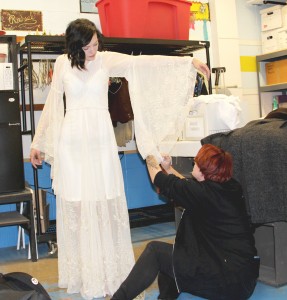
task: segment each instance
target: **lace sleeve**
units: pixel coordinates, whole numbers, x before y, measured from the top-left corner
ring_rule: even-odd
[[[51,164],[51,177],[53,178],[55,158],[55,150],[57,147],[57,143],[60,131],[60,127],[64,117],[63,89],[63,84],[62,79],[64,71],[64,66],[67,61],[65,55],[60,55],[57,59],[55,63],[52,82],[50,90],[37,126],[35,135],[32,142],[31,147],[32,148],[39,150],[44,154],[44,160]]]
[[[139,151],[144,160],[150,154],[154,155],[161,161],[160,149],[163,142],[170,152],[181,132],[186,118],[193,102],[193,94],[197,72],[192,63],[192,57],[152,56],[141,56],[132,58],[132,65],[127,76],[129,83],[129,89],[132,107],[134,114],[134,119],[136,142]]]
[[[109,51],[102,51],[101,54],[103,61],[104,66],[108,71],[110,77],[127,77],[128,72],[131,66],[132,61],[133,57],[132,55],[128,55],[126,54]]]
[[[192,63],[192,58],[188,56],[184,57],[174,56],[152,55],[138,55],[136,56],[107,51],[101,53],[105,67],[108,71],[111,77],[124,77],[128,80],[130,97],[134,116],[134,123],[137,147],[141,155],[144,159],[151,154],[156,156],[161,162],[160,147],[164,143],[165,152],[167,149],[171,150],[178,138],[182,130],[184,122],[193,102],[193,95],[197,72]]]

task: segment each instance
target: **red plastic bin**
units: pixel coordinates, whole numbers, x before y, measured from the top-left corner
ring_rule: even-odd
[[[190,10],[191,2],[186,0],[99,0],[96,4],[99,14],[103,35],[107,37],[145,38],[166,39],[185,40],[189,40],[189,28]]]

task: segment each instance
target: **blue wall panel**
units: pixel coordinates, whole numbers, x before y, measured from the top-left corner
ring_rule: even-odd
[[[0,247],[8,247],[17,245],[17,238],[18,228],[15,226],[10,226],[6,227],[0,227]],[[16,204],[6,204],[4,205],[0,205],[0,212],[4,212],[15,211],[16,207]]]
[[[145,162],[137,152],[133,154],[128,154],[124,156],[125,164],[123,167],[123,171],[125,175],[125,185],[128,208],[131,209],[156,205],[161,205],[166,203],[161,198],[156,192],[153,185],[151,184],[150,180],[145,163]]]

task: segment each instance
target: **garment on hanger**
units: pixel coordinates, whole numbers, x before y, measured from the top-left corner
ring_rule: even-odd
[[[111,78],[110,80],[108,97],[109,111],[115,128],[118,122],[123,123],[129,122],[127,121],[133,120],[134,117],[130,99],[128,87],[128,81],[124,78]]]
[[[114,126],[114,131],[117,144],[118,147],[125,147],[127,143],[133,140],[133,122],[132,120],[125,123],[123,123],[117,122],[117,126],[115,128]]]

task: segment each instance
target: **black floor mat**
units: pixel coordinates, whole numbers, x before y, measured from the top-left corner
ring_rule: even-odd
[[[174,207],[173,207],[169,205],[155,205],[157,206],[152,206],[148,207],[140,208],[129,210],[129,212],[130,224],[131,228],[146,226],[153,224],[174,221],[175,219]]]

